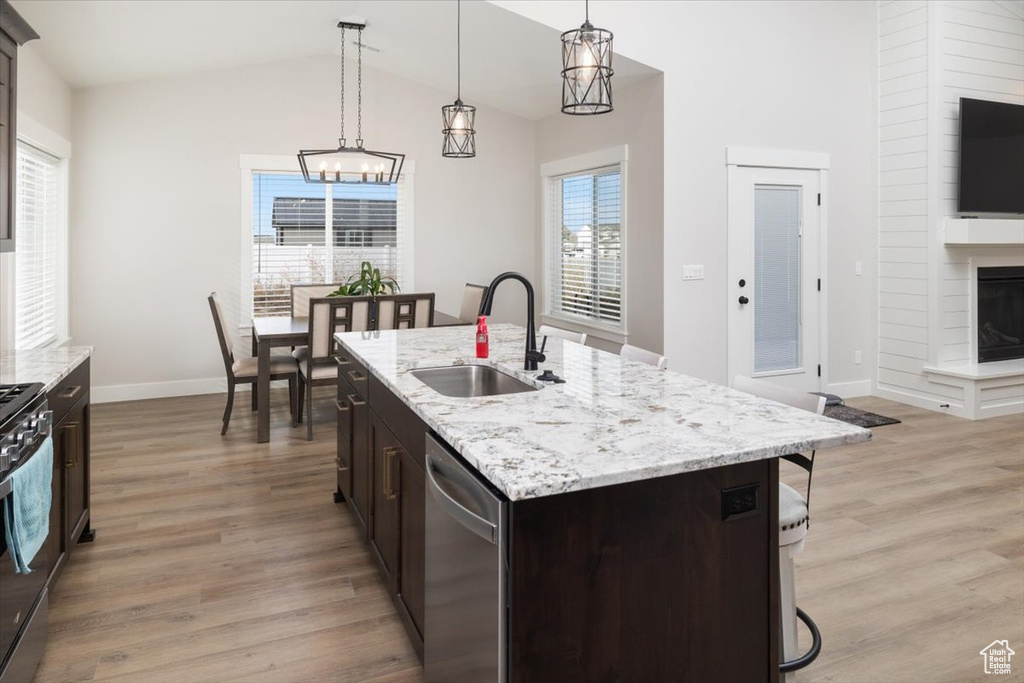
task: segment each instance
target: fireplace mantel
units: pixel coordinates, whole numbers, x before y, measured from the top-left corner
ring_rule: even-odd
[[[948,246],[986,246],[1009,245],[1024,245],[1024,219],[960,218],[946,218],[944,224],[944,243]]]

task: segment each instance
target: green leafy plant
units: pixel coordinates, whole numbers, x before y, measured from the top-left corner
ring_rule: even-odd
[[[369,261],[362,261],[358,277],[351,279],[336,290],[326,296],[332,297],[345,296],[377,296],[400,291],[400,286],[394,278],[382,275],[380,269],[373,267]]]

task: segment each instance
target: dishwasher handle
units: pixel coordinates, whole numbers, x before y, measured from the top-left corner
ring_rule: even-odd
[[[428,452],[425,459],[427,479],[432,495],[440,507],[463,526],[484,540],[496,546],[498,539],[498,526],[465,507],[448,495],[437,480],[435,476],[435,471],[440,472],[435,461]]]

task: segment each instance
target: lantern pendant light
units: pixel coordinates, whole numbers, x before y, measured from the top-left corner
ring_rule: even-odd
[[[567,31],[561,35],[563,68],[561,73],[563,81],[561,112],[573,115],[594,115],[613,111],[611,79],[613,75],[612,62],[613,33],[593,26],[589,20],[589,0],[586,0],[586,19],[579,29]]]
[[[475,135],[474,127],[476,107],[464,104],[461,98],[461,0],[457,0],[457,97],[454,104],[442,106],[443,130],[443,139],[442,156],[450,158],[470,158],[476,156]]]
[[[362,136],[362,53],[363,43],[362,34],[365,24],[341,21],[337,25],[341,32],[340,125],[340,135],[337,149],[301,150],[298,155],[301,171],[307,183],[364,183],[389,185],[399,182],[405,155],[400,153],[376,151],[365,148]],[[357,30],[358,64],[357,136],[354,146],[348,146],[345,135],[345,29]],[[352,158],[362,161],[361,172],[353,172],[343,167],[350,167]],[[317,169],[311,172],[309,167],[310,163],[318,165]]]

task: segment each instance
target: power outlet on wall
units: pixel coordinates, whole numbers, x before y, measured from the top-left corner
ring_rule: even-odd
[[[683,280],[699,280],[704,279],[704,266],[702,265],[683,265]]]
[[[863,271],[862,266],[862,262],[860,261],[856,261],[855,264],[855,276],[861,276]]]
[[[854,350],[853,357],[854,363],[858,365],[862,363],[862,350]]]

